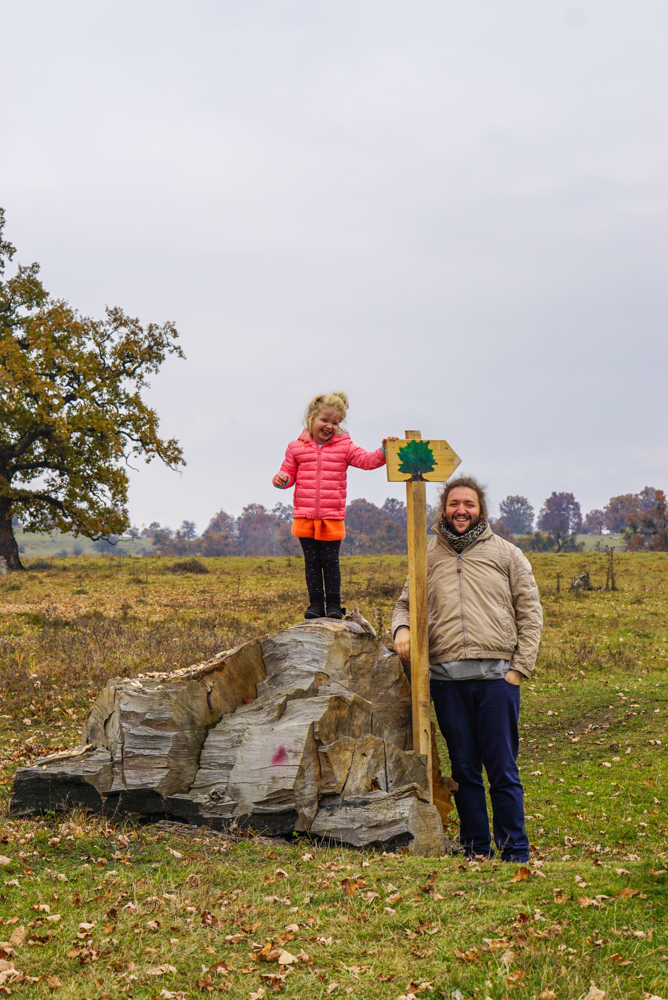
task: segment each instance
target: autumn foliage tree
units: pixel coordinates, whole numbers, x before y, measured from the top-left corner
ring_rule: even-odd
[[[158,371],[168,354],[182,355],[173,323],[141,325],[118,308],[107,309],[105,319],[96,320],[81,316],[64,302],[50,298],[40,282],[38,264],[17,267],[12,277],[3,277],[16,252],[14,246],[3,239],[4,213],[0,208],[0,552],[11,570],[22,569],[12,523],[17,516],[26,531],[60,530],[95,539],[120,534],[129,527],[127,463],[139,455],[147,461],[157,457],[172,468],[184,463],[178,442],[159,438],[157,414],[140,397],[149,375]]]
[[[227,514],[224,510],[220,510],[211,520],[202,535],[200,551],[203,556],[221,556],[234,554],[236,549],[236,523],[234,518]]]
[[[545,501],[539,513],[537,525],[540,530],[552,534],[557,532],[569,534],[579,531],[582,523],[582,517],[580,505],[575,499],[573,493],[561,492],[554,492]]]
[[[388,553],[400,554],[406,552],[406,512],[405,503],[389,497],[381,508],[363,498],[359,498],[352,501],[346,508],[346,538],[342,545],[342,554],[363,554]]]
[[[605,523],[605,511],[600,509],[592,509],[585,517],[581,529],[583,533],[600,534]]]
[[[495,520],[490,520],[489,524],[495,534],[514,544],[515,540],[514,534],[504,521],[500,518]]]
[[[622,532],[633,518],[637,523],[643,515],[651,512],[655,505],[658,491],[652,487],[646,486],[637,494],[628,493],[612,497],[605,508],[605,527],[612,532]]]
[[[655,551],[668,551],[668,505],[665,493],[661,490],[654,490],[654,504],[650,509],[636,515],[630,515],[624,534],[630,551],[648,550]]]
[[[621,532],[626,526],[629,518],[640,513],[640,509],[637,495],[631,493],[612,497],[606,506],[604,514],[604,523],[609,532]]]

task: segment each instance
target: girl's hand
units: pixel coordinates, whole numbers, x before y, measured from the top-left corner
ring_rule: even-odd
[[[289,481],[289,475],[284,472],[277,474],[274,478],[275,485],[282,487]]]
[[[394,441],[399,440],[399,438],[395,436],[390,436],[388,437],[383,439],[382,441],[382,445],[383,449],[385,449],[386,441]]]

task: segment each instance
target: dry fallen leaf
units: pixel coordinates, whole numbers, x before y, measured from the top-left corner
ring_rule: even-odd
[[[261,946],[254,945],[254,953],[253,957],[255,961],[276,962],[281,954],[281,949],[275,947],[273,939],[266,941],[265,946]]]
[[[199,989],[203,991],[210,992],[217,988],[216,984],[210,973],[207,973],[206,977],[195,980],[194,985]]]
[[[278,964],[284,966],[288,966],[293,964],[298,961],[298,957],[283,949],[280,953],[278,957]]]
[[[479,960],[476,947],[472,947],[471,949],[465,952],[460,949],[455,949],[454,954],[457,958],[468,963],[473,962],[478,962]]]
[[[146,974],[153,977],[159,977],[168,974],[173,974],[177,972],[177,969],[173,966],[168,964],[164,964],[159,966],[149,968],[146,970]]]
[[[24,925],[21,925],[15,929],[11,935],[9,941],[12,946],[19,947],[23,945],[26,937],[27,932]]]
[[[261,973],[261,979],[267,983],[272,991],[280,991],[283,987],[287,978],[288,972],[284,974],[276,973]]]
[[[608,957],[611,961],[620,966],[625,967],[634,963],[630,960],[625,960],[621,953],[616,953]]]
[[[224,960],[221,960],[216,962],[211,965],[208,971],[216,973],[221,975],[228,971],[236,972],[236,968]]]
[[[556,995],[553,991],[549,989],[544,989],[539,995],[539,1000],[556,1000]]]
[[[591,983],[589,991],[584,998],[584,1000],[604,1000],[606,995],[605,991],[599,989],[592,983]]]
[[[3,855],[0,855],[0,866],[6,866],[10,864],[11,864],[11,858],[8,857]]]
[[[55,991],[57,989],[62,987],[63,983],[57,975],[51,975],[46,977],[46,981],[48,986],[51,991]]]
[[[511,880],[513,882],[517,882],[529,879],[531,874],[530,870],[526,866],[522,866],[516,870]]]
[[[357,891],[357,889],[365,884],[363,880],[345,878],[341,880],[341,884],[347,897],[353,896]]]

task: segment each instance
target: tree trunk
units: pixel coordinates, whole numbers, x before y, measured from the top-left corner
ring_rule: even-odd
[[[14,536],[10,503],[6,499],[0,502],[0,557],[4,557],[8,570],[25,570],[20,560],[18,545]]]

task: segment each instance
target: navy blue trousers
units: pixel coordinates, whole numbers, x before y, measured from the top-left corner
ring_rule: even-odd
[[[475,854],[490,856],[493,852],[482,772],[483,765],[487,773],[492,806],[494,841],[503,861],[526,861],[529,857],[529,843],[524,827],[523,788],[518,775],[517,760],[519,746],[518,727],[520,704],[520,688],[502,679],[486,680],[431,681],[431,691],[439,726],[447,744],[451,762],[453,778],[460,787],[454,795],[460,821],[460,842],[471,856]]]

